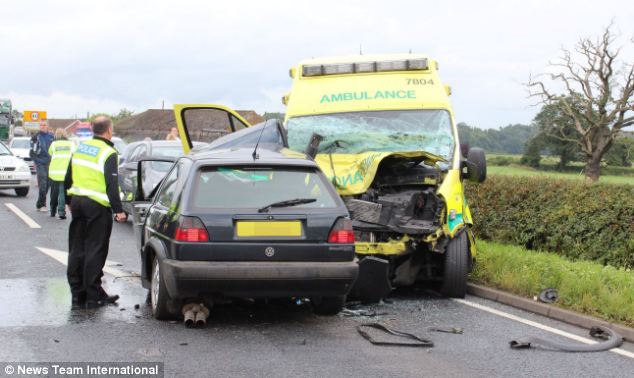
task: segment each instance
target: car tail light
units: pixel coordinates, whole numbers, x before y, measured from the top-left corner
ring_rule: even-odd
[[[193,217],[181,216],[179,220],[178,225],[176,229],[174,237],[176,241],[189,242],[205,242],[209,241],[209,235],[206,228],[202,222],[199,218]]]
[[[328,241],[329,243],[344,244],[351,244],[355,242],[354,233],[352,225],[352,221],[349,219],[339,219],[335,224],[332,229],[329,235]]]

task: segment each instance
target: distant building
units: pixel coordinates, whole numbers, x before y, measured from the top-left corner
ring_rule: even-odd
[[[163,140],[172,127],[177,127],[173,110],[150,109],[146,111],[123,119],[114,124],[114,134],[129,141],[141,140],[147,137],[157,140]],[[214,112],[210,111],[200,110],[195,116],[192,112],[193,120],[198,124],[212,124],[211,129],[218,129],[225,128],[228,122],[226,113],[219,111]],[[244,119],[252,125],[259,123],[264,122],[264,118],[254,111],[246,110],[238,110],[237,113],[241,115]]]

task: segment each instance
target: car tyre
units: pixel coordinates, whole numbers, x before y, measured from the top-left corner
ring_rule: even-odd
[[[332,297],[326,297],[316,298],[312,300],[314,313],[318,315],[329,316],[335,315],[339,313],[343,308],[345,303],[346,297],[344,296],[334,296]]]
[[[153,258],[152,275],[150,291],[150,305],[153,316],[159,320],[166,320],[170,318],[171,314],[168,309],[169,298],[160,266],[160,262],[158,258]]]
[[[25,197],[27,196],[29,192],[29,188],[27,187],[23,188],[15,188],[15,192],[18,197]]]
[[[467,232],[462,232],[448,242],[444,258],[444,269],[441,290],[441,294],[447,297],[464,298],[466,294],[470,255],[469,250],[469,242]]]

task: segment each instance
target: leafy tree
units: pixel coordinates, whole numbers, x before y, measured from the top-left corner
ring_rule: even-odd
[[[538,137],[534,137],[534,138],[527,142],[525,152],[520,161],[521,163],[529,166],[535,168],[539,168],[540,164],[541,157],[540,152],[542,148],[542,138]]]
[[[632,166],[632,161],[634,158],[634,139],[630,138],[623,137],[617,139],[614,143],[612,147],[605,156],[606,164],[613,166],[617,166],[628,167]]]
[[[538,129],[538,134],[534,137],[540,140],[535,142],[540,145],[541,149],[545,149],[549,151],[551,155],[558,156],[560,160],[558,164],[558,169],[563,170],[569,162],[573,160],[581,151],[577,142],[581,138],[574,124],[574,119],[566,113],[563,103],[560,101],[544,105],[534,119],[534,123]],[[581,108],[581,96],[577,95],[575,97],[569,96],[565,100],[573,106]]]
[[[623,62],[617,59],[621,50],[614,47],[616,37],[610,30],[613,24],[609,24],[599,38],[585,38],[580,40],[572,51],[563,48],[563,56],[559,62],[551,63],[554,72],[539,77],[545,77],[551,81],[529,79],[528,87],[531,95],[538,98],[545,104],[561,104],[563,112],[572,118],[578,137],[568,139],[577,143],[585,156],[585,175],[589,182],[599,181],[601,160],[611,147],[622,129],[634,123],[634,64]],[[568,100],[575,98],[580,93],[580,108]],[[559,90],[552,88],[564,88]]]
[[[523,152],[525,143],[535,134],[536,127],[519,124],[505,126],[498,129],[485,129],[485,130],[470,126],[464,123],[460,123],[457,125],[460,138],[460,143],[467,144],[472,147],[479,147],[484,149],[489,152],[513,154],[519,154]]]
[[[133,115],[135,113],[125,108],[122,108],[117,114],[97,113],[91,115],[88,119],[89,122],[92,122],[96,117],[101,116],[107,116],[111,118],[114,124],[115,124],[122,119]]]

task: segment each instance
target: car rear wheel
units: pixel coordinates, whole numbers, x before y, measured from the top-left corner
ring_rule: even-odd
[[[316,298],[312,300],[314,313],[318,315],[322,315],[329,316],[338,314],[343,308],[345,303],[345,296],[336,296],[332,297],[326,297]]]
[[[171,315],[168,309],[168,305],[169,299],[160,267],[160,263],[158,258],[153,259],[152,275],[150,293],[150,301],[152,313],[155,318],[159,320],[164,320],[169,319]]]
[[[445,253],[444,270],[441,289],[441,294],[448,297],[461,298],[465,297],[467,286],[467,280],[469,265],[469,244],[468,237],[466,232],[462,232],[449,242]]]
[[[29,191],[29,187],[26,187],[22,188],[15,188],[15,192],[18,197],[24,197],[28,195]]]

